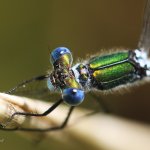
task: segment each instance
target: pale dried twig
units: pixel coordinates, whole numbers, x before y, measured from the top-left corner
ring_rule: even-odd
[[[145,150],[150,149],[150,126],[146,125],[123,119],[116,117],[99,113],[91,115],[92,116],[85,117],[85,113],[86,114],[91,112],[89,110],[79,109],[77,108],[71,117],[68,126],[62,131],[57,131],[43,133],[43,135],[49,137],[57,139],[65,142],[69,144],[72,139],[77,139],[83,142],[88,145],[94,149],[100,149],[100,148],[109,150],[113,149],[118,150],[129,150],[133,149],[140,150]],[[45,110],[53,104],[44,102],[23,97],[14,96],[2,93],[0,93],[0,123],[5,124],[10,117],[15,111],[32,112],[41,113],[45,111]],[[60,125],[67,112],[66,108],[63,106],[61,106],[49,115],[45,117],[31,117],[30,119],[25,117],[20,117],[16,116],[13,120],[8,127],[21,126],[25,126],[37,128],[46,128],[52,126]],[[38,134],[32,132],[28,132],[29,135],[34,136]],[[17,131],[18,133],[22,133],[25,135],[27,133]]]

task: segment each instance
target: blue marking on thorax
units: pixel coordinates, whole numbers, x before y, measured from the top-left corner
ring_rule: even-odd
[[[72,67],[72,71],[74,72],[74,77],[75,75],[76,81],[83,87],[81,88],[87,89],[91,88],[90,87],[91,82],[90,75],[88,68],[88,65],[84,63],[79,63],[77,64]]]

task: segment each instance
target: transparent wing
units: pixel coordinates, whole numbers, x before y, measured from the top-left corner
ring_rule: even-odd
[[[47,80],[49,76],[50,75],[41,75],[43,76],[39,76],[29,79],[31,80],[26,80],[22,82],[10,90],[5,93],[7,93],[15,95],[23,96],[31,98],[39,99],[47,101],[54,101],[58,99],[60,99],[60,93],[52,91],[49,90],[47,86]]]
[[[145,8],[144,16],[143,23],[143,27],[142,32],[140,38],[140,40],[138,46],[140,49],[143,49],[148,52],[149,55],[150,47],[150,0],[147,0],[147,2]]]

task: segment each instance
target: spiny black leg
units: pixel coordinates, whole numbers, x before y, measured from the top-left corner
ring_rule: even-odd
[[[67,124],[71,115],[72,112],[75,107],[73,106],[71,106],[65,119],[61,125],[59,126],[49,128],[45,129],[35,129],[29,128],[31,129],[25,128],[20,128],[18,129],[22,131],[26,131],[39,132],[45,132],[49,131],[60,130],[64,128]]]
[[[10,94],[20,87],[31,82],[35,81],[39,81],[45,79],[49,77],[49,75],[43,75],[39,76],[32,78],[29,80],[24,81],[21,83],[17,85],[17,86],[6,92],[4,93]]]
[[[53,127],[44,129],[36,128],[20,128],[18,127],[17,129],[17,127],[13,129],[7,129],[3,128],[2,130],[11,131],[23,131],[38,132],[44,132],[51,131],[60,130],[64,128],[67,124],[71,115],[72,112],[75,107],[73,106],[71,106],[65,119],[60,126]]]
[[[97,100],[96,101],[99,105],[102,111],[106,113],[111,113],[111,112],[108,107],[107,105],[106,107],[106,104],[102,98],[98,96],[93,92],[91,92],[91,96],[95,99],[93,100]]]
[[[40,117],[45,116],[49,114],[51,112],[59,105],[63,102],[63,99],[61,99],[59,100],[53,104],[50,108],[43,113],[42,114],[38,114],[25,112],[16,112],[13,114],[12,115],[10,118],[10,119],[6,124],[6,125],[2,127],[4,128],[0,128],[0,129],[5,130],[6,129],[7,131],[7,129],[3,127],[5,127],[10,123],[14,117],[15,116],[17,115],[22,116],[33,116]],[[15,130],[13,129],[8,129],[11,130]],[[16,131],[16,128],[15,129]]]

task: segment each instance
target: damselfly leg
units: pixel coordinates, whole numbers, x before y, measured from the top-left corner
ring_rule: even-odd
[[[39,129],[25,128],[20,127],[10,128],[6,128],[7,124],[8,126],[11,121],[12,121],[15,116],[19,116],[32,117],[32,116],[39,117],[43,117],[48,115],[49,114],[63,102],[63,101],[62,97],[61,99],[57,100],[51,107],[44,112],[40,114],[28,112],[17,112],[13,113],[9,120],[4,124],[6,125],[1,125],[2,128],[0,128],[1,130],[12,131],[20,130],[25,131],[36,131],[34,132],[39,131],[43,132],[46,131],[57,130],[61,129],[65,127],[68,121],[74,107],[72,105],[70,108],[66,117],[63,122],[60,126],[53,127],[45,129],[41,129],[37,128]],[[38,76],[33,78],[29,80],[27,80],[21,83],[12,89],[5,93],[12,94],[14,94],[16,90],[19,90],[17,89],[22,88],[33,82],[38,81],[42,81],[48,78],[50,76],[46,75],[41,75],[43,76]],[[51,91],[49,91],[47,88],[48,91],[44,90],[44,91],[46,94]]]
[[[72,112],[75,107],[73,106],[72,105],[69,109],[68,113],[66,117],[60,126],[56,126],[44,129],[42,128],[24,128],[20,127],[10,128],[0,128],[1,130],[10,131],[23,131],[38,132],[44,132],[51,131],[60,130],[64,128],[64,126],[65,128],[68,122]],[[48,109],[45,113],[41,114],[35,114],[25,113],[17,112],[13,115],[17,115],[32,116],[37,116],[35,117],[41,116],[45,116],[54,110],[62,101],[62,99],[58,101]]]

